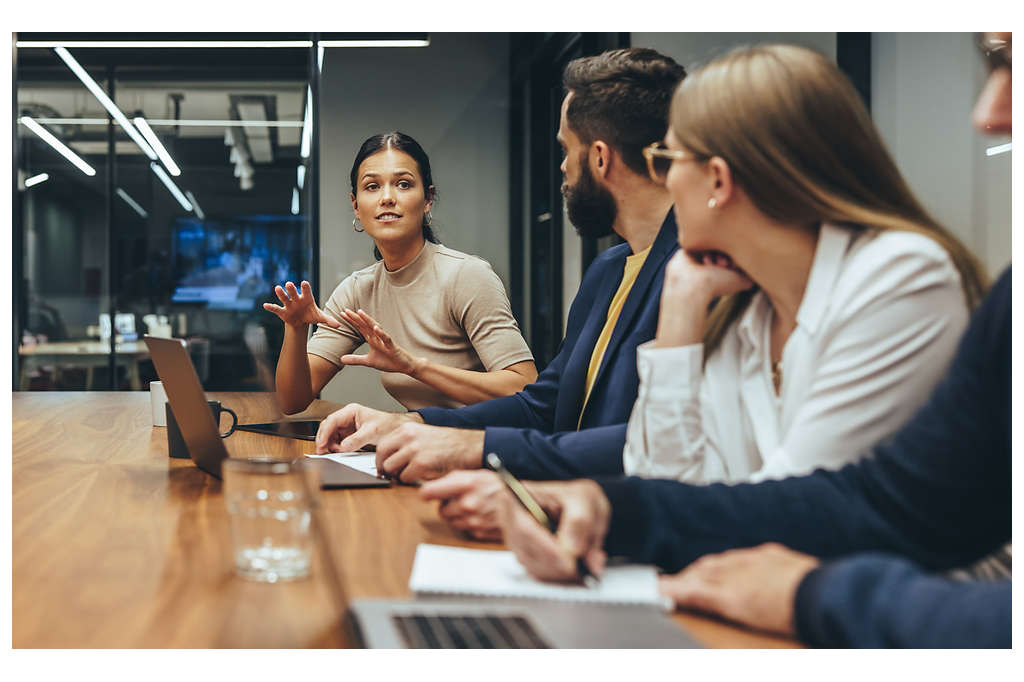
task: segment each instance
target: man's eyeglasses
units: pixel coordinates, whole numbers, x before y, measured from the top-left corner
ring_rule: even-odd
[[[702,160],[692,153],[667,149],[663,142],[655,142],[643,148],[642,153],[646,161],[650,177],[657,184],[665,184],[669,169],[674,161],[697,160]]]
[[[978,45],[990,71],[994,71],[1000,68],[1007,68],[1012,70],[1012,42],[998,37],[991,34],[983,34],[978,41]]]

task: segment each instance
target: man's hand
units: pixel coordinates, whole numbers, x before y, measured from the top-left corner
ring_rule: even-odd
[[[660,577],[659,589],[665,595],[673,599],[677,606],[694,608],[719,615],[755,628],[790,636],[794,635],[794,604],[797,588],[804,577],[820,563],[817,558],[788,549],[780,544],[770,543],[753,548],[739,549],[702,557],[678,574]]]
[[[403,424],[421,422],[422,418],[416,413],[390,413],[363,406],[356,403],[350,403],[343,408],[334,412],[321,422],[315,440],[317,454],[355,451],[368,444],[377,444],[385,436]]]
[[[498,523],[498,507],[505,487],[496,473],[488,470],[478,471],[454,471],[437,480],[424,484],[420,489],[420,498],[426,500],[440,500],[439,515],[452,527],[467,534],[477,540],[501,540],[501,532]]]
[[[404,423],[376,443],[376,463],[378,473],[408,483],[439,478],[450,471],[458,469],[478,469],[482,467],[483,446],[485,432],[481,430],[469,430],[428,425],[420,423]]]
[[[506,543],[530,574],[541,580],[575,581],[579,578],[576,565],[577,558],[582,557],[593,574],[600,577],[605,565],[606,556],[602,548],[611,515],[610,503],[599,486],[590,479],[566,482],[534,482],[524,484],[548,515],[557,521],[557,533],[553,535],[543,527],[508,492],[502,493],[499,508],[499,523]]]

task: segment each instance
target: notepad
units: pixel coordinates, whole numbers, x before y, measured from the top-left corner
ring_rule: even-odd
[[[671,608],[670,604],[657,590],[657,571],[649,565],[627,565],[607,567],[597,587],[541,582],[530,576],[511,552],[473,549],[426,544],[419,544],[417,549],[409,585],[413,592],[420,595],[450,595],[537,599],[623,605],[647,605],[662,609]]]
[[[307,454],[306,457],[318,459],[327,459],[348,466],[361,472],[369,474],[373,476],[377,476],[376,461],[376,454],[372,452],[368,453],[364,452],[345,452],[341,453],[330,453],[321,455],[313,454]]]

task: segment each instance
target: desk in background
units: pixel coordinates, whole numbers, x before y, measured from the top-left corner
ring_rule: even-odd
[[[14,393],[13,395],[13,556],[13,647],[86,648],[276,648],[348,646],[317,551],[310,579],[284,584],[253,583],[234,576],[221,483],[187,461],[167,458],[166,429],[151,427],[149,395],[145,392]],[[351,597],[409,597],[408,580],[418,542],[473,547],[496,547],[463,539],[439,520],[433,504],[421,502],[414,487],[400,486],[389,489],[333,490],[322,493],[328,530]],[[674,619],[709,647],[793,647],[794,641],[757,634],[697,615],[675,614]],[[312,443],[238,431],[225,441],[232,457],[263,454],[292,458],[311,451]],[[264,393],[210,393],[237,412],[242,423],[274,419],[270,400]],[[307,414],[322,417],[339,406],[317,400]]]
[[[54,366],[58,373],[63,369],[71,367],[84,367],[86,371],[86,389],[92,389],[95,368],[109,366],[110,344],[98,341],[58,341],[29,346],[20,346],[18,350],[20,358],[20,375],[19,382],[20,390],[24,391],[29,388],[30,375],[35,370],[44,366]],[[121,343],[116,345],[117,367],[127,367],[129,383],[132,389],[136,391],[142,389],[139,370],[139,362],[149,357],[149,353],[143,341]]]

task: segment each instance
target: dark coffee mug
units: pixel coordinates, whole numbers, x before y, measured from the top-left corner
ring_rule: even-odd
[[[170,402],[165,405],[169,456],[173,458],[189,459],[190,455],[171,408]],[[227,432],[219,434],[222,439],[229,436],[235,431],[238,419],[236,414],[229,408],[222,406],[220,401],[209,400],[208,404],[215,422],[219,428],[221,412],[228,412],[233,419],[233,423]]]

